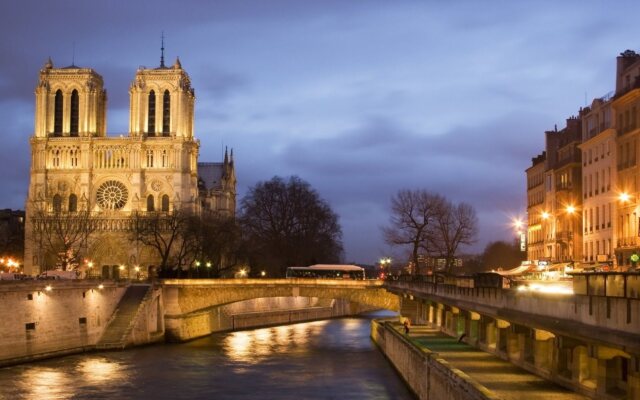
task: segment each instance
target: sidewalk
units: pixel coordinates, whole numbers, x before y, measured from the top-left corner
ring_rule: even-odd
[[[457,339],[441,333],[438,329],[429,327],[425,325],[415,325],[410,328],[409,339],[418,347],[437,353],[452,366],[460,370],[484,386],[501,399],[508,400],[578,400],[590,399],[589,397],[576,393],[526,371],[491,354],[475,348],[464,343],[458,343]],[[403,325],[397,324],[396,329],[404,335]]]

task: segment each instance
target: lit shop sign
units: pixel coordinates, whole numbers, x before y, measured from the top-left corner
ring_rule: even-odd
[[[525,250],[526,252],[526,235],[525,233],[521,233],[520,236],[520,250],[524,252]]]

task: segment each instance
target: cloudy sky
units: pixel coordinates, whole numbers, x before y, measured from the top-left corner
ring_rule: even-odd
[[[614,89],[615,57],[626,49],[640,50],[639,2],[571,1],[377,1],[373,0],[95,1],[47,1],[19,0],[0,3],[0,117],[4,122],[0,135],[0,165],[4,190],[0,195],[0,208],[23,208],[29,177],[29,139],[33,130],[34,90],[39,70],[50,55],[56,67],[70,66],[75,51],[75,65],[94,68],[103,76],[108,93],[108,133],[116,135],[128,131],[128,86],[138,66],[156,67],[159,63],[160,32],[164,31],[167,63],[179,56],[196,90],[196,135],[201,141],[201,161],[220,161],[225,145],[234,148],[240,195],[257,182],[280,176],[298,175],[315,187],[341,217],[347,262],[372,262],[382,255],[396,254],[383,243],[379,228],[388,221],[390,197],[400,189],[424,188],[475,206],[480,222],[479,242],[467,251],[481,251],[488,241],[513,238],[509,219],[525,211],[525,170],[544,145],[544,131],[559,126],[587,102]]]

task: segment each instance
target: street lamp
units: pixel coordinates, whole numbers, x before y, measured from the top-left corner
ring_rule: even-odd
[[[618,198],[621,202],[625,203],[629,201],[630,200],[630,196],[628,193],[624,192],[623,192],[619,194]]]
[[[542,219],[546,219],[545,220],[550,218],[550,214],[548,212],[544,211],[541,214]]]

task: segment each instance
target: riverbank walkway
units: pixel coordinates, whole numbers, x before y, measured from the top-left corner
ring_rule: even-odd
[[[491,391],[497,398],[505,400],[578,400],[590,399],[589,397],[576,393],[535,375],[493,355],[473,347],[441,332],[437,329],[424,325],[415,325],[410,328],[409,339],[416,347],[436,353],[453,367],[461,371]],[[404,327],[398,322],[395,328],[404,335]]]

